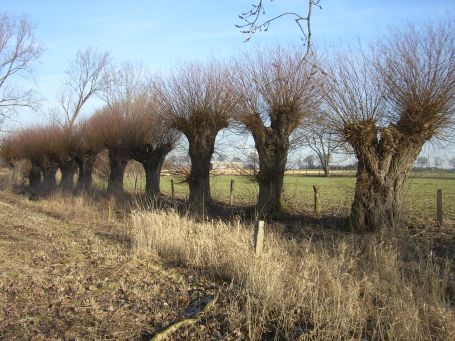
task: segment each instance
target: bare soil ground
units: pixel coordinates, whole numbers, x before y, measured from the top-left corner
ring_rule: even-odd
[[[20,197],[0,192],[0,340],[91,340],[100,339],[133,340],[147,339],[171,323],[183,318],[188,306],[207,295],[213,295],[217,289],[213,282],[177,266],[166,265],[157,257],[132,257],[130,250],[130,242],[126,236],[125,224],[98,222],[87,223],[62,217]],[[206,314],[200,323],[183,328],[173,335],[174,340],[218,339],[226,329],[223,323],[222,308],[218,307]]]

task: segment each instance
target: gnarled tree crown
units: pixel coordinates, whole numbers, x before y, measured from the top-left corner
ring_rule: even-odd
[[[454,21],[450,17],[448,20],[428,25],[420,29],[410,26],[404,29],[392,31],[389,37],[380,41],[369,51],[338,55],[329,66],[331,77],[327,80],[324,92],[331,122],[353,146],[362,142],[361,136],[369,129],[374,129],[373,138],[379,146],[388,144],[388,150],[407,142],[425,142],[453,125],[455,102],[455,48]]]
[[[98,118],[94,118],[94,121],[98,121],[98,124],[102,138],[106,147],[111,147],[120,146],[131,151],[146,148],[154,149],[164,144],[172,147],[178,138],[178,134],[176,130],[171,128],[168,122],[161,117],[159,113],[159,109],[151,78],[145,69],[139,65],[125,64],[115,74],[113,85],[105,95],[107,104],[103,110],[97,114]]]
[[[286,50],[280,47],[270,49],[258,49],[252,54],[246,53],[235,59],[235,72],[233,76],[233,81],[237,90],[236,97],[238,101],[236,108],[236,119],[249,130],[253,131],[262,127],[268,126],[273,129],[282,129],[286,135],[290,135],[299,125],[305,117],[314,113],[317,109],[321,98],[316,77],[315,61],[309,63],[303,60],[303,52],[297,49]]]
[[[219,62],[211,61],[205,64],[199,63],[185,63],[173,71],[167,79],[160,79],[155,84],[155,92],[162,117],[174,127],[182,132],[188,137],[196,137],[200,131],[205,131],[215,133],[228,126],[233,113],[235,103],[232,88],[229,82],[229,74],[227,68]]]
[[[427,25],[420,29],[410,25],[404,30],[395,30],[391,32],[390,37],[380,42],[374,56],[375,66],[384,85],[388,116],[402,134],[417,136],[427,140],[453,125],[454,121],[455,103],[455,24],[453,17],[446,20]]]

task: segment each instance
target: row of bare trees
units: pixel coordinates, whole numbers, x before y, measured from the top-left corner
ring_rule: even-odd
[[[188,140],[191,169],[187,179],[190,191],[189,203],[194,212],[199,212],[211,203],[209,179],[210,165],[218,132],[230,126],[252,134],[259,159],[259,172],[255,175],[259,186],[257,208],[264,214],[282,210],[281,201],[284,173],[292,136],[300,127],[300,138],[311,140],[328,133],[334,142],[320,153],[323,161],[328,158],[335,145],[348,144],[358,159],[356,187],[350,221],[352,228],[359,230],[370,230],[396,221],[400,211],[400,195],[407,175],[426,141],[452,127],[455,101],[455,63],[454,22],[450,19],[418,29],[413,27],[395,31],[368,50],[356,50],[328,58],[323,62],[313,54],[304,53],[296,49],[259,49],[254,53],[246,53],[225,64],[216,61],[182,64],[166,77],[150,77],[141,68],[126,65],[116,71],[109,67],[107,56],[88,51],[79,55],[76,72],[70,73],[61,103],[66,119],[63,124],[22,130],[12,135],[2,150],[10,158],[28,158],[33,166],[29,177],[31,186],[38,182],[38,174],[42,174],[46,189],[54,187],[56,168],[62,171],[62,188],[71,191],[75,172],[79,171],[78,188],[87,189],[90,185],[94,160],[100,151],[108,149],[110,168],[108,193],[116,194],[123,191],[123,175],[128,161],[134,159],[143,164],[147,180],[147,193],[154,197],[159,194],[159,175],[163,161],[182,133]],[[101,94],[106,104],[87,120],[77,122],[82,105],[94,94]]]

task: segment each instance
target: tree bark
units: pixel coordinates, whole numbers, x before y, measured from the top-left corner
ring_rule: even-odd
[[[387,226],[395,226],[400,220],[401,209],[400,204],[401,193],[408,174],[412,167],[426,140],[424,137],[417,136],[409,137],[399,131],[394,124],[386,128],[377,128],[372,120],[358,123],[347,131],[347,135],[354,137],[350,142],[353,147],[358,159],[355,194],[351,209],[350,222],[350,227],[358,232],[375,230]]]
[[[210,163],[214,150],[216,136],[218,132],[206,131],[187,136],[189,143],[189,154],[191,161],[191,170],[187,179],[189,186],[189,206],[193,213],[203,215],[207,207],[211,204],[212,200],[210,188]]]
[[[143,165],[146,177],[146,187],[145,192],[149,197],[153,199],[157,198],[160,194],[160,179],[161,169],[165,159],[166,155],[171,151],[173,147],[173,143],[164,143],[158,145],[154,147],[154,146],[148,144],[141,146],[141,148],[132,151],[132,157]]]
[[[400,196],[405,178],[404,176],[398,177],[390,174],[387,179],[382,180],[376,177],[368,171],[368,167],[359,159],[356,177],[356,184],[354,198],[351,209],[350,222],[351,226],[358,232],[371,231],[387,226],[393,226],[399,220],[400,208]]]
[[[31,191],[35,191],[39,189],[41,185],[41,169],[36,163],[32,161],[31,163],[31,167],[28,175],[29,183],[29,188]]]
[[[189,204],[194,210],[198,212],[202,212],[212,202],[210,187],[210,175],[209,177],[211,156],[210,157],[198,155],[192,155],[191,158],[191,170],[190,174],[188,178],[189,190]]]
[[[63,192],[72,192],[74,185],[74,178],[76,170],[74,163],[70,161],[71,162],[64,162],[60,163],[59,167],[61,171],[61,179],[60,186]]]
[[[92,183],[92,177],[93,169],[97,154],[86,154],[77,160],[79,171],[79,175],[76,186],[77,190],[82,192],[89,191],[91,187]]]
[[[119,151],[115,149],[109,149],[108,153],[109,155],[110,172],[107,191],[109,195],[116,195],[114,196],[120,195],[124,193],[123,179],[124,177],[125,169],[130,159],[129,157]]]
[[[44,191],[49,192],[51,192],[55,190],[57,186],[56,179],[56,174],[58,167],[57,165],[49,165],[48,167],[42,168],[43,176],[43,187]]]
[[[20,161],[16,160],[11,160],[9,165],[11,169],[12,167],[13,173],[11,181],[11,185],[14,186],[18,184],[19,184],[22,167],[22,163]]]
[[[325,178],[326,177],[330,177],[330,171],[328,167],[323,169],[324,173]]]
[[[324,176],[326,177],[330,177],[330,170],[328,158],[329,159],[327,156],[327,160],[323,160],[321,163],[322,169],[323,167]]]
[[[41,171],[42,175],[42,182],[40,179],[40,184],[34,188],[47,193],[52,192],[56,187],[56,179],[55,177],[58,166],[55,162],[46,157],[41,156],[33,159],[31,164],[35,164]]]
[[[164,160],[164,156],[160,161],[156,162],[147,162],[142,164],[144,168],[146,177],[146,187],[145,192],[150,198],[155,199],[160,195],[160,178],[161,170]]]
[[[277,172],[276,174],[272,175],[265,179],[259,179],[259,192],[257,206],[260,212],[264,213],[264,214],[276,212],[280,212],[283,210],[282,203],[282,193],[284,174]],[[261,174],[261,171],[258,173]]]
[[[282,203],[282,195],[284,176],[289,146],[289,139],[286,134],[282,134],[270,128],[263,127],[263,129],[257,129],[253,132],[253,136],[258,154],[259,158],[259,171],[256,176],[259,186],[259,193],[257,205],[258,210],[264,214],[269,214],[275,212],[280,212],[283,210]]]

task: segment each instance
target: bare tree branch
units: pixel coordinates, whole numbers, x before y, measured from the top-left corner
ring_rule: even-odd
[[[242,30],[240,31],[248,36],[245,41],[249,41],[256,32],[264,32],[268,30],[272,22],[284,17],[292,17],[298,26],[301,33],[302,33],[304,42],[305,42],[307,54],[312,52],[311,29],[311,22],[313,5],[322,8],[319,4],[321,0],[308,0],[308,9],[306,15],[301,14],[293,11],[284,12],[269,19],[267,19],[261,22],[260,19],[261,15],[265,15],[265,6],[263,0],[259,0],[256,4],[252,4],[249,10],[239,15],[239,17],[244,23],[235,26]]]
[[[346,143],[338,133],[338,132],[332,128],[326,118],[327,114],[323,113],[313,116],[310,121],[305,122],[296,132],[295,136],[292,143],[308,147],[315,153],[320,163],[326,177],[330,176],[330,162],[332,161],[334,154],[342,151],[343,149],[347,149]]]
[[[97,95],[108,88],[110,80],[106,72],[110,62],[109,53],[101,53],[92,48],[88,48],[83,51],[79,51],[76,56],[76,60],[70,67],[66,73],[67,76],[60,96],[60,106],[65,116],[66,125],[73,127],[75,122],[79,115],[84,105],[92,96]]]
[[[29,89],[24,89],[19,86],[11,84],[12,80],[29,76],[32,71],[31,64],[41,56],[43,49],[37,41],[34,36],[33,28],[27,17],[15,17],[4,14],[0,16],[0,125],[20,108],[35,108],[38,103],[35,92]]]

